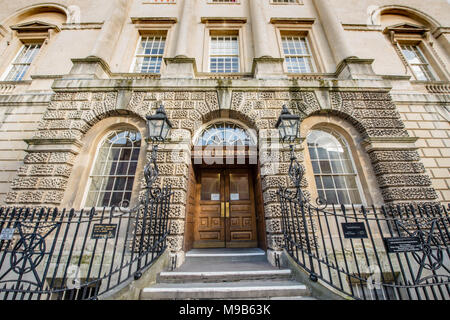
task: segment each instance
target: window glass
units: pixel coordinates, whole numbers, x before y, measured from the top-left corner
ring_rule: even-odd
[[[314,68],[313,61],[309,45],[305,37],[295,36],[282,36],[282,42],[283,52],[285,59],[286,66],[289,73],[309,73],[314,72]]]
[[[432,69],[427,60],[420,49],[418,45],[400,45],[402,52],[417,80],[428,81],[436,80],[433,74]]]
[[[22,46],[21,50],[12,63],[9,71],[4,80],[7,81],[18,81],[22,80],[29,68],[32,62],[38,53],[41,47],[41,44],[27,44]]]
[[[201,178],[201,200],[221,201],[220,184],[220,174],[203,174]]]
[[[228,73],[239,72],[239,44],[237,36],[211,36],[210,41],[210,72],[215,73]]]
[[[141,143],[141,137],[139,133],[135,131],[123,130],[125,131],[115,131],[109,134],[99,147],[96,159],[92,173],[90,177],[90,186],[86,201],[86,206],[109,207],[130,201],[133,187]]]
[[[222,122],[217,122],[207,127],[197,141],[197,145],[202,146],[247,146],[255,144],[247,131],[234,123]]]
[[[164,52],[166,38],[163,36],[148,36],[146,37],[141,37],[140,43],[138,48],[136,56],[134,72],[141,73],[160,73]]]
[[[353,164],[350,152],[346,142],[338,135],[333,132],[321,130],[312,130],[307,137],[307,142],[317,189],[319,196],[325,198],[329,204],[361,204],[361,197],[357,182],[358,176]]]
[[[236,200],[249,200],[249,183],[248,174],[230,174],[230,199],[231,201]]]

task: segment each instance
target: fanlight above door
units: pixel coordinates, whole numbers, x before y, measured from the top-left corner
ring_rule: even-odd
[[[208,126],[202,133],[197,140],[196,143],[197,146],[252,146],[256,144],[254,138],[249,134],[248,130],[241,127],[238,124],[230,122],[217,122]]]

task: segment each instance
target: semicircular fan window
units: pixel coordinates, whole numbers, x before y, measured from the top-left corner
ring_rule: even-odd
[[[197,146],[248,146],[255,145],[254,139],[252,138],[247,130],[234,123],[230,122],[216,122],[207,127],[202,133],[198,139],[196,143]]]

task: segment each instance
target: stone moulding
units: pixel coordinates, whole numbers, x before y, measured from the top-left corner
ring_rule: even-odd
[[[247,23],[247,18],[245,17],[201,17],[200,21],[204,24],[243,24]]]
[[[270,23],[273,24],[278,24],[297,25],[310,25],[314,24],[316,19],[314,18],[295,18],[277,17],[273,17],[270,19]]]
[[[432,93],[443,94],[450,94],[450,82],[447,82],[443,83],[436,83],[426,84],[425,86],[428,91],[428,92]]]
[[[134,24],[176,24],[179,20],[175,17],[131,17],[131,22]]]

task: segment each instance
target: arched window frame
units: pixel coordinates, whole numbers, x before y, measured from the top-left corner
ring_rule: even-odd
[[[228,123],[236,126],[245,131],[248,135],[250,139],[250,143],[249,146],[256,146],[258,142],[257,136],[255,131],[243,123],[239,121],[234,119],[224,118],[220,118],[209,122],[203,125],[197,132],[194,136],[192,141],[194,146],[200,147],[204,145],[202,145],[198,143],[207,129],[214,125],[224,123]],[[224,147],[227,145],[223,145]]]
[[[139,163],[141,162],[142,150],[146,147],[143,136],[140,130],[134,127],[128,126],[118,126],[120,127],[111,128],[103,133],[101,140],[96,144],[95,149],[95,155],[92,160],[87,179],[86,188],[85,188],[82,200],[82,207],[95,207],[87,203],[89,192],[91,191],[92,181],[93,174],[97,163],[101,148],[109,137],[114,133],[128,131],[132,131],[140,135],[141,139],[140,138],[141,144],[139,148],[138,156],[136,162],[136,168],[134,174],[134,180],[130,190],[130,197],[129,201],[133,203],[133,193],[136,188],[136,184],[139,167]],[[118,205],[122,203],[109,203],[114,205]],[[130,175],[126,175],[127,179]],[[104,207],[110,207],[109,205]]]
[[[310,135],[313,131],[321,131],[329,134],[336,138],[340,144],[344,147],[349,155],[353,173],[342,173],[341,175],[355,175],[355,180],[356,185],[359,195],[360,199],[360,203],[354,203],[350,201],[350,203],[346,203],[343,205],[349,205],[353,204],[358,205],[367,205],[366,199],[361,182],[360,178],[360,174],[357,167],[354,159],[354,155],[352,151],[346,138],[337,131],[327,127],[321,126],[317,126],[310,129],[305,139],[306,147],[305,151],[308,155],[308,159],[312,169],[312,160],[310,156],[310,152],[308,144],[308,139]],[[315,191],[317,195],[319,195],[318,188],[316,181],[316,174],[313,169],[311,173],[313,178]],[[336,174],[330,173],[329,176],[339,176],[341,174]],[[344,189],[348,191],[348,188]],[[335,188],[334,190],[339,189]],[[322,176],[322,174],[319,175]]]

